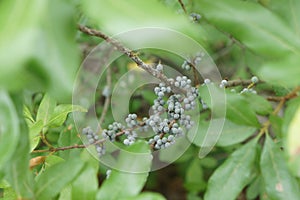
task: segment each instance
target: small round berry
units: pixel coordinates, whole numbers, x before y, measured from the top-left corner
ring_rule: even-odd
[[[257,76],[253,76],[251,79],[252,84],[253,83],[257,83],[259,80]]]
[[[159,63],[156,67],[157,70],[159,71],[163,71],[163,65]]]
[[[205,84],[207,84],[211,83],[211,80],[206,78],[204,81]]]
[[[222,80],[221,83],[222,85],[226,86],[228,83],[228,81],[226,80]]]
[[[128,145],[126,146],[130,145],[130,140],[128,139],[126,139],[123,141],[124,145]]]

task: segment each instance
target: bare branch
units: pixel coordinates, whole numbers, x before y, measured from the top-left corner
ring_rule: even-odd
[[[182,89],[175,87],[169,79],[165,75],[154,68],[149,64],[147,64],[140,59],[137,53],[126,47],[118,41],[115,39],[110,37],[98,30],[92,29],[82,25],[78,25],[78,29],[82,32],[91,36],[99,37],[103,39],[110,44],[114,46],[117,50],[126,55],[134,62],[138,65],[137,66],[143,69],[153,76],[165,83],[166,85],[171,87],[173,91],[182,92],[180,93],[184,93],[186,92]]]

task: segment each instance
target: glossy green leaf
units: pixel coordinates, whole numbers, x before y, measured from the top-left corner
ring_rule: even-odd
[[[19,133],[15,139],[17,142],[16,148],[13,152],[13,154],[9,160],[5,165],[5,180],[7,180],[12,187],[16,193],[19,199],[31,199],[34,197],[33,192],[33,179],[32,174],[29,169],[29,148],[30,150],[28,135],[28,130],[24,120],[23,119],[23,104],[21,96],[11,96],[19,119],[13,122],[17,122],[16,127],[19,127]]]
[[[300,39],[285,21],[266,8],[258,4],[252,2],[246,1],[227,0],[225,1],[220,0],[216,1],[204,0],[199,0],[197,3],[199,9],[206,19],[212,24],[233,36],[244,44],[250,49],[258,54],[268,57],[278,58],[288,54],[300,54]],[[286,64],[284,69],[289,68]]]
[[[79,159],[73,158],[75,159],[65,161],[55,165],[46,170],[46,171],[39,176],[35,185],[35,189],[34,191],[37,198],[42,200],[45,199],[50,199],[54,197],[67,185],[73,180],[74,180],[85,164]]]
[[[62,125],[65,121],[67,117],[68,114],[72,112],[87,112],[87,110],[81,106],[68,104],[68,105],[61,104],[56,107],[55,107],[54,111],[51,115],[49,122],[48,121],[47,126],[54,127],[58,127]]]
[[[126,150],[133,153],[133,155],[127,154],[129,153],[124,151],[120,152],[120,156],[118,162],[118,166],[120,170],[124,170],[128,171],[129,169],[134,172],[134,169],[138,169],[138,171],[145,171],[141,173],[127,172],[115,170],[113,169],[111,173],[109,178],[105,180],[97,194],[97,199],[116,200],[123,198],[133,197],[137,195],[142,189],[146,181],[148,176],[148,172],[150,169],[152,158],[148,144],[144,142],[137,142],[126,149]],[[143,157],[136,156],[137,153],[143,153]]]
[[[8,160],[9,160],[13,153],[15,149],[18,142],[18,138],[20,133],[19,122],[18,116],[16,110],[12,101],[9,95],[5,91],[1,90],[0,91],[0,171]]]
[[[95,198],[98,187],[97,172],[96,168],[95,170],[91,165],[86,165],[82,171],[77,178],[73,181],[72,186],[72,198],[75,199],[94,200]]]
[[[271,138],[267,134],[262,154],[260,163],[261,173],[265,184],[265,188],[268,195],[271,199],[282,200],[288,199],[293,200],[297,200],[300,195],[299,187],[295,179],[290,174],[285,160],[279,146],[274,143]]]
[[[40,121],[44,122],[42,123],[45,127],[47,125],[49,121],[51,116],[54,111],[56,104],[56,103],[55,99],[48,94],[45,94],[42,100],[37,113],[36,122]]]
[[[245,93],[242,95],[246,97],[245,98],[250,105],[253,110],[258,114],[261,115],[265,115],[270,114],[273,110],[271,103],[261,96],[254,94],[249,93]]]
[[[0,18],[5,20],[0,20],[0,25],[2,28],[0,35],[0,85],[10,90],[19,90],[23,88],[30,88],[36,91],[40,91],[46,89],[61,100],[68,100],[71,96],[76,69],[79,64],[79,53],[74,39],[76,32],[76,24],[74,19],[75,9],[67,2],[56,0],[51,1],[27,0],[19,0],[15,1],[5,0],[1,2],[0,13]]]
[[[299,136],[300,130],[300,126],[299,128],[300,120],[300,108],[299,106],[291,122],[290,123],[287,136],[286,146],[287,152],[289,159],[289,164],[293,167],[291,167],[293,174],[299,177],[300,177],[300,134]]]
[[[220,167],[215,170],[213,174],[210,178],[208,182],[207,190],[204,197],[205,200],[217,200],[221,198],[228,200],[234,200],[248,183],[251,181],[251,177],[254,170],[254,164],[256,156],[256,151],[257,139],[254,139],[235,151]]]

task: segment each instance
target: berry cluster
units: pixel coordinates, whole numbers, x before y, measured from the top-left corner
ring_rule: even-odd
[[[197,22],[201,19],[201,15],[196,13],[191,13],[190,16],[191,20],[195,22]]]
[[[189,115],[185,113],[187,110],[191,110],[196,106],[196,102],[198,98],[198,90],[191,86],[192,81],[186,76],[178,76],[174,79],[169,79],[169,85],[161,83],[156,87],[154,88],[154,92],[157,97],[153,102],[152,109],[152,113],[148,118],[144,117],[142,121],[138,121],[138,116],[135,114],[129,114],[125,119],[126,127],[120,123],[114,122],[108,126],[108,128],[103,130],[102,133],[103,138],[100,143],[98,138],[89,127],[83,129],[83,134],[87,136],[90,144],[95,144],[99,157],[105,153],[104,141],[108,140],[112,142],[122,140],[124,145],[131,145],[136,141],[137,135],[136,130],[143,131],[152,130],[155,134],[150,138],[148,138],[149,145],[155,150],[166,148],[173,144],[175,142],[175,138],[184,135],[184,129],[190,129],[194,123]],[[174,93],[171,88],[173,86],[185,92],[182,93]],[[163,66],[159,63],[156,67],[156,71],[163,72]]]
[[[185,110],[189,110],[194,108],[196,104],[196,100],[198,96],[198,90],[191,86],[191,80],[184,76],[178,76],[174,79],[169,80],[176,87],[182,89],[186,91],[186,95],[180,94],[171,94],[171,88],[164,85],[166,84],[159,84],[159,87],[155,87],[154,91],[158,98],[154,100],[154,104],[152,107],[153,111],[153,115],[150,115],[150,117],[143,120],[145,123],[145,127],[151,127],[155,133],[154,137],[150,138],[148,142],[154,149],[160,149],[165,148],[169,146],[175,142],[175,138],[184,134],[182,126],[187,129],[191,128],[193,124],[190,116],[185,114]],[[162,115],[164,113],[168,114],[163,118]],[[165,101],[166,94],[168,94],[167,100]]]
[[[91,144],[95,145],[95,148],[99,157],[100,157],[105,154],[106,150],[104,144],[100,142],[99,141],[99,136],[96,134],[94,132],[90,127],[85,127],[87,128],[83,128],[82,133],[84,135],[86,135],[87,140],[88,138],[88,143]]]
[[[115,122],[112,124],[111,123],[108,127],[108,131],[107,129],[104,129],[102,132],[102,136],[106,139],[108,139],[113,142],[114,140],[115,142],[116,134],[120,132],[125,128],[121,123]]]

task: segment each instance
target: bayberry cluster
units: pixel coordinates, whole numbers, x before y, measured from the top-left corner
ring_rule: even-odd
[[[102,132],[102,136],[106,139],[108,139],[113,142],[114,140],[115,142],[116,134],[120,132],[125,128],[121,123],[115,122],[114,123],[109,125],[108,128],[109,129],[104,129]]]
[[[105,154],[106,150],[104,144],[100,142],[99,141],[99,136],[96,134],[94,132],[90,127],[85,127],[87,128],[83,128],[82,133],[84,135],[86,135],[87,140],[88,138],[88,143],[91,144],[95,145],[95,148],[99,157]]]
[[[171,88],[166,86],[165,84],[159,84],[159,87],[155,87],[154,91],[158,98],[154,100],[154,104],[152,107],[153,111],[153,115],[148,118],[143,119],[146,127],[151,127],[155,133],[154,137],[150,138],[147,142],[155,149],[160,149],[165,148],[169,146],[175,142],[174,138],[175,138],[184,134],[183,127],[187,129],[191,128],[193,124],[190,116],[185,114],[185,111],[191,109],[195,107],[198,94],[198,90],[190,85],[192,81],[185,76],[178,76],[174,79],[169,80],[176,87],[182,89],[186,91],[186,95],[182,94],[171,94]],[[165,113],[167,115],[162,115]]]
[[[105,153],[104,143],[107,139],[112,142],[117,141],[123,141],[123,145],[131,145],[136,141],[137,135],[136,131],[143,131],[152,130],[155,134],[150,138],[148,138],[149,145],[155,150],[162,149],[168,147],[175,142],[175,138],[184,135],[184,129],[190,129],[193,125],[190,115],[186,114],[186,111],[195,108],[198,97],[198,90],[191,86],[192,81],[187,76],[178,76],[174,79],[167,79],[169,80],[168,84],[161,83],[153,89],[157,97],[153,102],[152,111],[149,117],[144,117],[142,121],[138,121],[138,117],[135,113],[129,114],[125,119],[127,127],[118,122],[114,122],[108,126],[108,128],[103,130],[102,133],[103,138],[100,143],[98,138],[89,127],[84,129],[83,132],[87,137],[89,141],[89,144],[95,144],[99,157]],[[163,72],[163,66],[159,63],[156,67],[156,71]],[[174,93],[170,87],[176,87],[183,93]]]

